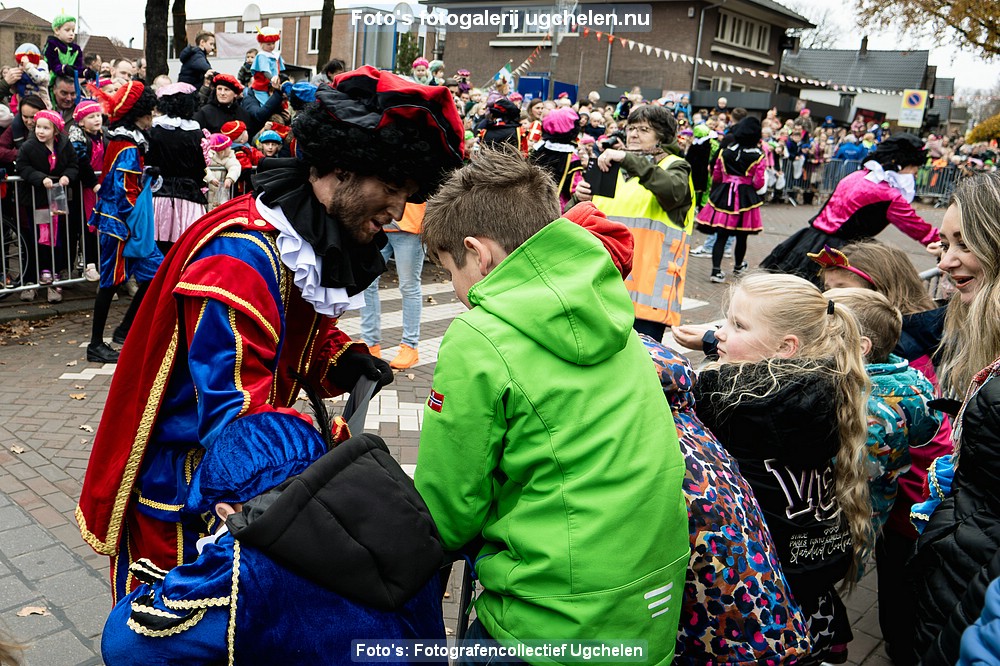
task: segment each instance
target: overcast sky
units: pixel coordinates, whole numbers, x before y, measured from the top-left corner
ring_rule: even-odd
[[[0,2],[4,7],[24,6],[34,13],[49,20],[64,9],[75,14],[78,7],[92,33],[118,37],[126,43],[134,37],[134,46],[141,47],[145,4],[139,0],[128,2],[113,2],[109,0],[79,0],[79,5],[74,4],[74,0],[33,0],[29,2]],[[907,38],[893,34],[889,35],[869,34],[869,49],[931,48],[930,64],[938,66],[939,77],[955,77],[957,88],[990,88],[1000,80],[1000,61],[988,64],[972,54],[970,49],[960,50],[950,47],[934,48],[931,40],[913,42]],[[188,18],[196,19],[241,14],[248,3],[244,0],[187,0]],[[845,5],[852,6],[852,0],[807,0],[810,4],[828,6],[834,9],[834,15],[843,17],[842,36],[836,48],[856,48],[860,45],[862,32],[852,24],[852,14],[844,11]],[[323,0],[257,0],[262,12],[320,9]],[[396,4],[392,2],[365,3],[358,0],[341,0],[337,6],[369,4]],[[449,53],[447,58],[460,67],[460,54]]]

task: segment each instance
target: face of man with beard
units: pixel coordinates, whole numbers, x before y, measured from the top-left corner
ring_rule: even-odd
[[[360,176],[350,172],[330,173],[318,181],[333,179],[327,183],[331,188],[324,197],[323,187],[317,188],[317,196],[324,205],[330,215],[340,220],[343,227],[357,242],[363,244],[370,243],[384,226],[402,217],[406,202],[418,189],[417,183],[411,179],[400,185],[386,182],[374,176]]]

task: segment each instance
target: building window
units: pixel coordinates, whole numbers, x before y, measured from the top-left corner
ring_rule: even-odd
[[[556,13],[556,8],[549,6],[506,11],[501,13],[502,17],[507,18],[500,27],[498,35],[503,36],[540,36],[549,33],[554,33],[557,29],[562,35],[579,33],[579,26],[574,22],[569,25],[552,25],[552,18]]]
[[[238,32],[238,21],[234,20],[225,21],[224,30],[225,33],[234,33]]]
[[[202,25],[202,30],[209,32],[215,32],[215,22],[204,22]]]
[[[732,89],[732,79],[728,77],[713,77],[711,80],[711,90],[722,91],[728,91]]]
[[[717,27],[716,41],[748,50],[764,53],[769,53],[770,25],[736,14],[721,10]]]
[[[319,49],[319,35],[321,27],[321,15],[314,15],[309,17],[309,36],[307,53],[312,54],[318,53]]]

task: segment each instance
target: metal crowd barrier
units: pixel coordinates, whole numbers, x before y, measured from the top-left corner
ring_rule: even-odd
[[[793,159],[784,158],[776,162],[775,169],[784,175],[784,186],[773,190],[773,200],[781,202],[787,202],[797,206],[804,192],[813,191],[813,203],[820,203],[815,197],[825,198],[834,191],[841,180],[846,176],[864,167],[863,161],[847,160],[831,160],[821,164],[811,164],[806,160],[797,165]],[[952,165],[944,167],[925,166],[920,168],[915,176],[916,197],[935,200],[935,206],[947,205],[960,175],[959,169]]]
[[[83,187],[80,183],[72,184],[67,188],[70,210],[60,218],[51,244],[41,243],[42,233],[52,234],[52,227],[44,231],[40,228],[51,222],[48,201],[37,202],[33,186],[29,188],[20,176],[9,176],[3,183],[7,190],[0,203],[2,218],[0,222],[2,284],[0,284],[0,297],[16,292],[50,286],[57,287],[84,282],[83,272],[87,264],[93,263],[99,270],[100,262],[97,234],[88,230],[84,208]],[[49,270],[54,278],[51,284],[40,283],[42,270]],[[230,199],[236,194],[238,184],[234,184],[218,202]],[[226,168],[212,166],[210,170],[219,172],[221,181],[225,178]]]

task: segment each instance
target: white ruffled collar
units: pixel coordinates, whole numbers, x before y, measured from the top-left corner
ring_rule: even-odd
[[[547,149],[557,152],[570,153],[575,152],[576,147],[570,144],[556,143],[545,139],[543,146]]]
[[[277,244],[282,263],[294,273],[293,282],[300,289],[303,299],[312,305],[317,313],[336,318],[341,316],[345,311],[361,309],[365,304],[364,293],[360,292],[350,297],[344,288],[327,288],[320,285],[322,257],[318,257],[311,245],[296,232],[279,207],[269,208],[259,198],[255,201],[257,209],[263,218],[278,230]]]
[[[155,127],[162,127],[167,129],[194,130],[200,130],[201,126],[197,121],[166,116],[157,116],[153,118],[152,125]]]
[[[864,178],[874,183],[885,181],[892,187],[900,191],[906,201],[911,204],[915,196],[915,180],[913,174],[901,174],[892,170],[885,170],[881,164],[874,160],[869,160],[862,165],[869,170],[869,174]]]

